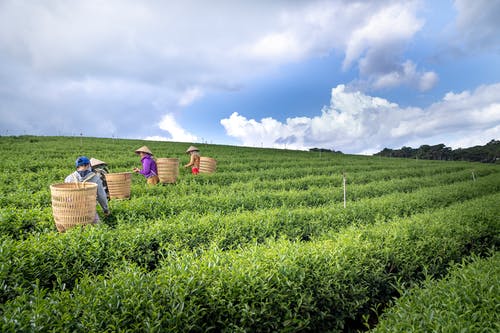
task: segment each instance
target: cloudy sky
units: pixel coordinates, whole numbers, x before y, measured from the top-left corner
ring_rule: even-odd
[[[385,148],[418,147],[423,144],[444,144],[453,148],[481,145],[500,136],[500,0],[349,1],[345,0],[314,1],[218,0],[210,1],[100,0],[0,0],[0,135],[68,135],[147,139],[294,149],[325,148],[355,154],[372,154]]]

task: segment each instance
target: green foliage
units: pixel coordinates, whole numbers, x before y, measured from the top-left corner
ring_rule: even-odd
[[[483,258],[474,256],[472,260],[453,267],[450,274],[443,280],[437,281],[429,277],[421,287],[407,291],[404,294],[388,312],[382,315],[381,320],[373,332],[500,332],[500,313],[498,309],[500,302],[500,287],[498,280],[500,273],[500,254],[496,251],[490,258]]]
[[[130,200],[110,200],[112,214],[96,227],[76,228],[60,235],[53,224],[49,184],[61,182],[73,169],[75,157],[83,154],[106,161],[111,172],[129,171],[140,163],[133,150],[145,144],[159,157],[177,157],[187,162],[184,143],[65,137],[0,137],[0,149],[2,153],[0,181],[0,297],[3,331],[59,331],[112,332],[119,331],[253,331],[349,331],[362,328],[363,321],[375,319],[376,309],[385,307],[403,289],[417,285],[430,276],[437,278],[445,276],[449,265],[475,253],[485,253],[499,244],[498,228],[500,181],[498,165],[474,163],[392,159],[353,155],[208,145],[199,144],[202,155],[217,158],[217,173],[194,176],[182,167],[176,184],[146,186],[143,176],[133,175]],[[343,173],[347,182],[347,202],[343,208]]]
[[[279,240],[231,251],[221,251],[215,246],[199,254],[191,252],[177,253],[163,260],[160,267],[149,273],[133,265],[120,265],[103,276],[84,275],[71,291],[64,287],[47,295],[37,286],[32,294],[19,296],[3,305],[4,331],[21,331],[34,326],[40,330],[85,331],[112,331],[119,327],[126,327],[128,331],[143,331],[145,326],[154,331],[185,331],[202,332],[210,330],[225,332],[244,331],[261,332],[266,331],[343,331],[347,324],[359,320],[369,309],[387,301],[398,292],[397,286],[416,284],[426,276],[438,276],[444,273],[451,262],[455,262],[472,250],[480,252],[482,248],[498,245],[499,238],[491,238],[487,243],[482,240],[494,230],[498,231],[497,219],[500,207],[492,204],[498,202],[500,195],[496,194],[465,203],[403,219],[361,227],[353,226],[335,234],[328,240],[312,242],[294,242]]]
[[[498,163],[500,160],[500,140],[492,140],[483,146],[476,146],[468,148],[459,148],[454,150],[441,144],[431,146],[429,145],[423,145],[418,148],[404,147],[395,150],[386,148],[373,155],[376,156],[409,158],[439,160],[463,160],[476,162],[493,163]]]

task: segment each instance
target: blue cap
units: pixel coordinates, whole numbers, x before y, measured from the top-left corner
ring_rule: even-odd
[[[88,165],[90,164],[90,160],[85,156],[82,156],[78,157],[75,163],[76,167],[82,166],[84,165]]]

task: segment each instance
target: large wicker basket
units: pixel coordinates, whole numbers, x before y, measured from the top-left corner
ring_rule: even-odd
[[[62,183],[50,185],[53,216],[55,221],[56,226],[59,232],[63,232],[78,225],[85,225],[94,223],[96,215],[96,206],[97,184],[93,183]]]
[[[158,158],[156,162],[157,162],[158,174],[161,183],[175,183],[179,174],[179,163],[180,163],[178,158]]]
[[[131,188],[131,172],[124,172],[120,173],[109,173],[105,175],[108,188],[109,192],[110,199],[116,198],[119,199],[126,199],[130,198]]]
[[[208,157],[202,157],[204,156],[200,157],[200,167],[199,172],[202,173],[214,173],[216,170],[216,160],[212,158]]]

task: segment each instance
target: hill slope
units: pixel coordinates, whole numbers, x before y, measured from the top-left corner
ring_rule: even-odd
[[[74,331],[144,331],[145,327],[152,331],[338,331],[359,329],[375,308],[383,308],[401,289],[418,284],[428,274],[437,278],[444,276],[450,264],[475,253],[484,254],[499,245],[500,166],[491,164],[418,160],[200,144],[201,155],[217,159],[217,171],[213,174],[192,175],[182,167],[176,183],[147,186],[142,176],[133,174],[130,200],[110,200],[112,215],[97,227],[77,228],[61,234],[57,232],[52,215],[49,185],[60,182],[72,171],[77,156],[84,155],[106,161],[112,173],[129,171],[140,163],[133,150],[146,144],[157,157],[176,157],[187,163],[186,143],[91,138],[27,137],[0,137],[1,161],[0,230],[2,234],[0,261],[2,331],[47,330]]]

